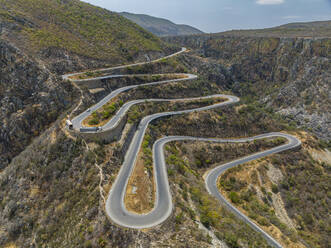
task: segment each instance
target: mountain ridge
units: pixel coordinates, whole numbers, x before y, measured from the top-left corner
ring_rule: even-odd
[[[230,30],[222,32],[211,33],[199,34],[194,34],[191,36],[212,37],[258,37],[289,38],[331,38],[331,20],[328,21],[301,22],[288,23],[283,25],[268,28],[256,29],[240,29]]]
[[[252,37],[271,37],[294,38],[298,37],[307,38],[318,38],[331,37],[331,20],[328,21],[306,22],[298,22],[290,23],[274,27],[262,29],[239,30],[235,30],[218,33],[216,34],[221,35],[227,35],[242,36],[244,35]]]
[[[136,23],[147,30],[158,36],[170,36],[183,35],[198,34],[202,34],[203,32],[196,28],[189,25],[183,24],[176,24],[164,18],[159,18],[144,14],[135,14],[127,12],[121,12],[118,14]]]

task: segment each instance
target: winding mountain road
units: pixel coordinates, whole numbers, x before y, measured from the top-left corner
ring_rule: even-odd
[[[129,179],[133,171],[144,137],[146,131],[150,122],[156,119],[168,116],[187,114],[192,112],[210,110],[239,102],[239,98],[234,96],[218,94],[210,96],[194,98],[172,99],[151,99],[135,100],[124,104],[110,121],[102,127],[102,132],[112,130],[120,121],[124,117],[131,106],[147,101],[159,102],[185,100],[189,101],[193,100],[220,97],[227,99],[226,101],[199,108],[177,111],[159,113],[147,116],[142,119],[125,156],[123,164],[114,183],[113,184],[106,201],[106,213],[114,222],[121,226],[138,229],[150,228],[164,222],[171,214],[173,206],[168,179],[164,153],[164,145],[173,141],[202,141],[220,143],[238,143],[273,137],[282,137],[287,139],[287,143],[274,148],[245,157],[219,166],[210,171],[207,176],[205,181],[208,192],[216,198],[239,218],[249,225],[255,230],[261,233],[270,245],[277,247],[282,247],[280,244],[232,205],[221,195],[217,187],[217,181],[220,175],[228,169],[244,163],[276,153],[292,149],[301,145],[300,140],[290,135],[282,133],[269,133],[249,138],[233,139],[203,138],[179,136],[168,136],[157,140],[153,146],[154,176],[156,188],[156,200],[153,210],[146,214],[136,214],[128,211],[125,206],[124,199]],[[190,74],[177,74],[186,76],[185,78],[175,79],[130,86],[125,87],[115,90],[95,105],[90,108],[79,115],[72,120],[74,130],[78,132],[83,125],[82,122],[86,118],[94,111],[99,109],[121,93],[135,88],[139,86],[148,86],[196,79],[197,76]],[[183,47],[181,51],[163,58],[154,61],[103,69],[93,71],[109,71],[139,65],[158,62],[163,59],[179,55],[187,50]],[[83,73],[64,74],[63,78],[74,82],[110,78],[133,76],[131,75],[109,75],[91,79],[75,80],[71,79],[72,76],[76,76]]]

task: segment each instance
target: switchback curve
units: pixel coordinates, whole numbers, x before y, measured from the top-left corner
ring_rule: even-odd
[[[228,169],[233,167],[253,160],[300,146],[301,142],[293,136],[282,133],[269,133],[249,138],[235,139],[226,139],[171,136],[162,138],[156,141],[153,146],[154,176],[156,187],[156,201],[153,210],[146,214],[135,214],[128,211],[124,204],[124,199],[128,182],[131,175],[147,128],[150,122],[156,119],[167,116],[178,115],[217,108],[239,102],[239,98],[229,95],[224,95],[220,94],[205,97],[182,99],[175,100],[191,100],[218,97],[222,97],[227,99],[227,101],[199,108],[186,110],[159,113],[147,116],[142,119],[136,132],[131,142],[118,175],[108,195],[106,202],[106,212],[110,219],[121,226],[138,229],[150,228],[160,224],[166,220],[171,214],[173,208],[164,155],[163,148],[166,143],[173,141],[183,141],[187,140],[212,142],[221,143],[237,143],[251,141],[271,137],[281,137],[286,138],[288,142],[283,145],[236,160],[217,167],[209,172],[205,181],[208,192],[216,198],[237,216],[254,229],[262,234],[269,244],[275,247],[281,247],[281,245],[269,235],[227,201],[220,193],[216,186],[219,176]],[[186,76],[183,78],[123,87],[112,92],[94,106],[80,114],[72,120],[73,126],[77,132],[81,129],[83,120],[89,116],[92,112],[99,109],[116,96],[121,93],[143,85],[154,85],[196,79],[197,75],[187,74],[180,74]],[[125,115],[129,108],[135,104],[141,103],[145,99],[132,101],[124,104],[112,119],[102,127],[102,132],[113,129],[117,124]],[[183,47],[180,52],[153,61],[102,69],[93,71],[109,71],[139,65],[158,62],[163,59],[179,55],[187,50]],[[133,76],[131,75],[112,75],[80,80],[74,80],[70,78],[83,73],[71,73],[63,76],[63,79],[70,80],[74,82],[120,77]],[[174,101],[174,99],[146,99],[148,101]],[[97,131],[90,131],[91,134]]]

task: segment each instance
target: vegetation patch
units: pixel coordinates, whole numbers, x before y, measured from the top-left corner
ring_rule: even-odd
[[[252,143],[246,144],[234,144],[232,145],[203,142],[174,142],[165,146],[166,154],[166,161],[168,169],[169,180],[179,186],[176,190],[176,200],[175,204],[182,210],[181,214],[175,216],[175,221],[180,224],[187,223],[188,219],[195,221],[199,221],[206,227],[214,232],[219,239],[225,241],[229,247],[240,247],[244,246],[253,247],[268,247],[263,238],[257,233],[237,219],[225,208],[216,200],[206,192],[205,185],[202,176],[206,170],[216,163],[224,163],[232,159],[232,156],[244,156],[252,152],[252,150],[259,147]],[[254,152],[256,152],[260,149],[265,149],[264,145],[273,147],[274,143],[269,140],[261,140],[259,145],[262,146]],[[223,156],[214,157],[211,155],[221,152]],[[190,202],[193,203],[194,208],[186,207],[191,205]],[[234,199],[238,198],[234,192]]]
[[[312,159],[307,151],[312,147],[316,147],[320,144],[310,137],[306,137],[303,145],[304,149],[295,151],[288,151],[281,154],[272,155],[272,157],[263,159],[259,162],[229,170],[222,175],[219,184],[220,188],[230,201],[238,207],[263,228],[268,231],[272,225],[280,230],[283,244],[290,247],[295,244],[303,247],[301,240],[314,247],[325,247],[329,241],[329,236],[326,228],[328,221],[326,216],[328,211],[327,204],[329,198],[324,189],[330,187],[330,175],[328,171],[329,166],[323,162],[318,162]],[[279,205],[279,201],[284,204]],[[285,211],[282,213],[284,207]]]
[[[155,196],[155,186],[153,170],[153,166],[152,147],[154,139],[147,133],[144,138],[140,152],[134,169],[129,181],[126,193],[125,202],[127,209],[133,212],[140,213],[146,213],[152,210],[154,206]],[[146,115],[143,111],[140,115],[135,109],[129,111],[129,122],[136,122]],[[184,174],[186,170],[190,170],[187,167],[173,156],[170,156],[167,160],[168,162],[175,163],[179,166],[179,170]],[[221,101],[224,99],[219,98],[215,99],[205,99],[200,101],[204,104],[210,105],[216,102]],[[187,104],[191,106],[198,103],[193,102]],[[145,107],[150,111],[153,108],[149,107]],[[163,110],[164,111],[170,111],[168,110]],[[194,173],[193,171],[190,172]]]
[[[53,47],[64,49],[73,53],[99,60],[109,61],[110,60],[120,63],[131,61],[138,56],[141,51],[150,52],[148,51],[161,52],[168,47],[158,38],[125,18],[104,9],[79,1],[70,1],[66,2],[60,1],[26,0],[17,0],[13,1],[1,0],[1,11],[5,11],[7,15],[2,15],[7,21],[20,20],[18,23],[21,27],[19,34],[29,39],[32,45],[29,50],[37,51]]]
[[[200,107],[212,105],[226,100],[222,98],[211,98],[209,99],[205,99],[189,101],[181,100],[176,101],[175,99],[171,102],[160,102],[156,103],[152,102],[148,102],[135,105],[131,107],[128,113],[128,119],[130,123],[135,122],[139,120],[144,116],[154,113],[170,111],[175,111],[187,109],[192,109]],[[106,124],[117,112],[123,105],[124,103],[121,96],[118,96],[105,105],[100,109],[94,112],[82,122],[84,126],[102,126]]]
[[[96,111],[95,111],[83,121],[83,125],[92,127],[97,126],[102,126],[106,124],[116,113],[123,105],[124,104],[123,100],[120,99],[120,97],[116,97],[106,104],[100,109]]]

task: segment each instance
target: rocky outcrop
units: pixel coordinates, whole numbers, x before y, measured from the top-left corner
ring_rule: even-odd
[[[38,55],[39,58],[47,63],[47,67],[54,73],[61,75],[66,73],[71,72],[83,71],[87,69],[109,67],[115,65],[119,65],[118,59],[114,59],[110,57],[107,61],[79,55],[64,49],[56,47],[51,47],[40,51]],[[165,52],[150,51],[137,53],[133,61],[140,62],[144,62],[148,60],[153,60],[165,56],[166,53],[171,53],[177,49],[170,49]]]
[[[331,39],[275,38],[231,37],[205,36],[191,36],[167,38],[168,41],[173,41],[179,45],[190,46],[195,49],[194,54],[200,56],[200,66],[196,59],[189,61],[204,75],[206,71],[205,67],[211,68],[212,74],[221,75],[214,78],[219,84],[223,84],[242,97],[257,99],[267,107],[271,108],[298,126],[310,131],[319,137],[326,140],[331,138],[330,110],[331,106]]]
[[[25,56],[21,51],[2,39],[0,42],[0,52],[1,56],[0,65],[0,139],[0,169],[2,169],[10,162],[12,158],[23,150],[30,142],[32,138],[38,136],[51,122],[55,121],[60,113],[72,103],[72,99],[71,94],[72,90],[71,85],[54,76],[46,69],[41,65]]]

